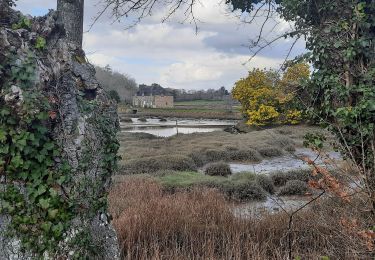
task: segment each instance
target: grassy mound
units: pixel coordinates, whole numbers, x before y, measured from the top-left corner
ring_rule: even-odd
[[[295,169],[297,170],[293,170],[286,172],[275,172],[270,174],[270,176],[272,180],[274,185],[278,187],[283,186],[289,181],[292,180],[298,180],[307,183],[310,177],[311,171],[310,169]]]
[[[147,122],[147,118],[143,117],[141,117],[137,119],[139,120],[137,121],[143,122]]]
[[[283,155],[283,153],[281,149],[277,147],[271,146],[265,146],[267,147],[259,148],[258,150],[259,154],[264,157],[267,158],[278,157]]]
[[[169,156],[158,156],[138,159],[136,160],[132,160],[122,165],[122,174],[130,174],[149,173],[151,174],[161,170],[187,171],[193,171],[197,169],[197,167],[192,159],[188,157],[184,156],[174,155]]]
[[[206,175],[215,176],[227,176],[232,174],[230,167],[227,163],[221,162],[217,162],[219,163],[212,163],[208,164],[205,168],[205,173]]]
[[[298,180],[290,180],[284,185],[286,186],[281,187],[278,193],[278,195],[304,195],[308,191],[308,187],[306,183],[302,181]]]

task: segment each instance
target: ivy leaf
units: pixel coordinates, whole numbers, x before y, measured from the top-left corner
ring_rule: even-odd
[[[41,187],[40,185],[37,191],[37,196],[39,196],[43,194],[48,190],[46,188],[43,184]]]
[[[45,155],[41,154],[36,155],[35,157],[38,161],[39,163],[43,162],[44,158],[45,160]]]
[[[52,223],[48,221],[49,222],[44,222],[41,226],[42,230],[45,232],[49,232],[51,228],[52,224]]]
[[[57,238],[61,237],[63,229],[63,227],[62,223],[60,223],[58,224],[53,226],[52,230],[55,238],[57,239]]]
[[[6,133],[4,129],[0,129],[0,142],[2,142],[6,141]]]
[[[46,150],[53,150],[55,146],[53,142],[49,142],[45,144],[44,147]]]
[[[23,164],[23,161],[20,155],[18,155],[14,157],[13,158],[11,162],[13,166],[17,168]]]
[[[40,204],[41,208],[46,210],[47,209],[51,206],[50,205],[49,199],[40,199],[39,202],[39,206]]]
[[[40,50],[44,49],[46,45],[46,41],[45,38],[38,36],[36,41],[35,48],[39,50]]]
[[[50,209],[52,210],[48,210],[48,215],[51,219],[55,219],[57,215],[59,210],[57,209]]]

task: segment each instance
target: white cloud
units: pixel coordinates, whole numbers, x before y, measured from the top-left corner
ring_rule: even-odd
[[[194,13],[199,22],[199,30],[197,34],[194,25],[188,23],[180,24],[184,19],[184,10],[180,10],[167,23],[161,24],[161,19],[165,17],[166,9],[160,8],[155,10],[152,17],[147,18],[133,28],[125,30],[126,25],[111,22],[107,15],[98,21],[90,31],[84,34],[84,47],[90,61],[101,66],[110,65],[116,70],[130,75],[135,78],[137,82],[149,84],[155,82],[167,87],[191,89],[208,88],[217,88],[224,85],[228,88],[232,87],[235,81],[242,77],[246,76],[248,70],[255,66],[262,67],[275,67],[282,62],[282,58],[287,52],[289,41],[283,41],[262,53],[249,64],[243,65],[249,58],[251,54],[244,45],[248,44],[250,38],[255,37],[261,23],[261,19],[250,25],[243,25],[235,14],[229,12],[227,6],[220,0],[206,0],[194,7]],[[56,1],[46,0],[19,0],[19,9],[25,12],[38,14],[43,10],[54,7]],[[92,18],[98,11],[98,6],[93,5],[92,1],[86,1],[85,18],[85,29],[92,22]],[[278,34],[284,31],[290,26],[284,20],[276,20],[280,23],[277,28]],[[303,43],[298,45],[297,53],[303,50]],[[273,25],[268,25],[265,31],[270,30]],[[274,33],[267,37],[273,37]]]

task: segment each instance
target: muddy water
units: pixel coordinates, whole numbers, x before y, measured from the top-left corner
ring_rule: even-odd
[[[318,164],[326,167],[330,167],[341,160],[340,154],[335,152],[330,152],[326,157],[319,157],[312,150],[303,148],[304,149],[297,149],[295,153],[267,160],[263,160],[262,162],[253,164],[238,164],[234,163],[230,164],[233,173],[246,172],[253,172],[259,174],[268,174],[277,171],[288,171],[298,169],[308,169],[309,167],[307,163],[301,159],[307,157],[312,160],[313,160]],[[260,217],[265,213],[275,213],[283,211],[291,212],[296,210],[312,199],[308,196],[286,196],[280,197],[274,196],[270,196],[264,201],[255,201],[243,204],[233,205],[233,214],[240,218]]]
[[[298,169],[305,169],[309,168],[308,164],[301,158],[307,157],[312,160],[315,160],[316,164],[324,165],[326,160],[334,160],[332,161],[340,160],[340,154],[335,152],[331,152],[328,154],[329,158],[316,157],[318,156],[310,149],[302,148],[296,150],[295,154],[290,154],[283,156],[264,160],[259,163],[248,164],[230,163],[230,166],[233,173],[246,172],[253,172],[259,174],[266,174],[277,171],[286,171]]]
[[[235,216],[240,218],[244,218],[261,217],[265,213],[270,213],[272,214],[280,212],[291,212],[296,210],[304,205],[311,200],[311,197],[305,196],[282,196],[284,197],[269,196],[266,201],[254,201],[246,203],[241,204],[233,205],[232,209]]]
[[[132,122],[120,122],[121,130],[124,132],[147,133],[152,134],[159,137],[169,137],[175,135],[179,133],[186,134],[201,132],[206,132],[221,131],[226,127],[235,125],[238,121],[228,120],[211,120],[177,119],[167,119],[163,122],[159,119],[153,118],[149,119],[145,122],[141,122],[136,118],[131,118]]]

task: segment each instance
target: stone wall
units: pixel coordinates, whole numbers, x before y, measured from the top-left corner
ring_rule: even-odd
[[[174,100],[173,96],[155,96],[155,99],[154,104],[156,108],[173,108],[174,106]]]

